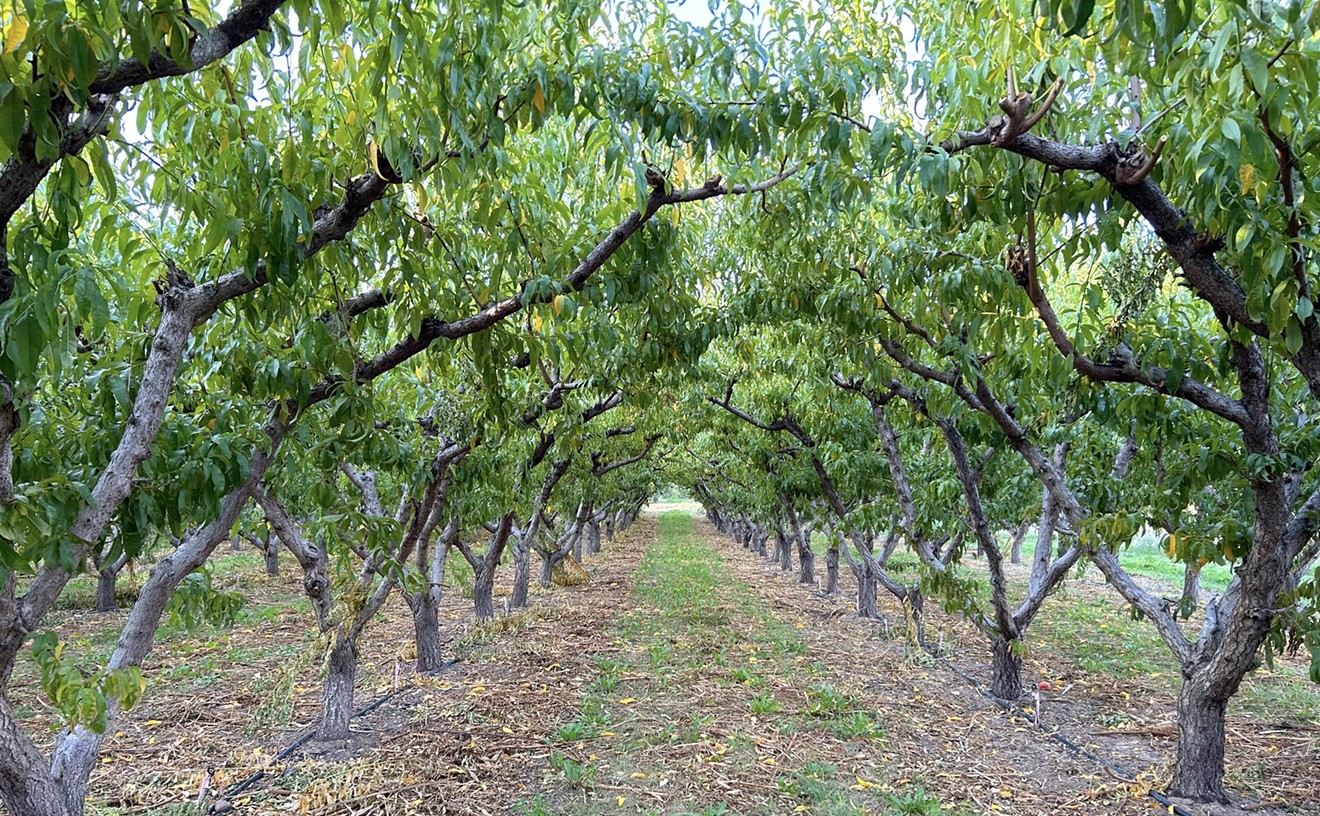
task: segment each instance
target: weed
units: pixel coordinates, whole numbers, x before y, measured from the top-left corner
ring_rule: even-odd
[[[585,790],[589,790],[593,787],[597,769],[588,763],[575,760],[567,756],[564,752],[556,750],[549,755],[549,763],[551,768],[563,775],[570,786]]]
[[[652,644],[648,650],[652,665],[658,667],[665,665],[670,662],[672,655],[672,650],[668,644]]]
[[[776,783],[781,793],[801,799],[811,804],[817,803],[827,798],[832,792],[829,780],[837,771],[836,766],[814,762],[809,762],[801,769],[788,776],[777,778]]]
[[[781,706],[773,697],[769,692],[761,692],[752,699],[749,705],[750,711],[754,714],[761,715],[775,713],[781,710]]]
[[[571,743],[594,737],[595,729],[590,725],[579,720],[575,720],[562,726],[553,737],[556,742]]]
[[[940,816],[941,810],[939,801],[928,793],[920,785],[907,793],[889,795],[886,800],[894,809],[895,813],[907,816]]]
[[[862,711],[854,711],[833,720],[829,725],[829,731],[839,736],[850,739],[878,739],[884,737],[884,731],[873,720],[870,714]]]
[[[760,679],[756,673],[745,667],[738,667],[730,670],[730,678],[735,682],[742,685],[760,685]]]
[[[832,718],[846,711],[850,707],[851,701],[848,695],[842,693],[827,685],[816,684],[809,687],[807,691],[808,702],[803,712],[812,717]]]

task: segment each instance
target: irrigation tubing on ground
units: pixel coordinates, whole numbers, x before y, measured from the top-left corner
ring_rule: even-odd
[[[1137,776],[1128,770],[1114,764],[1082,746],[1055,730],[1046,730],[1039,716],[1039,712],[1030,713],[1020,706],[997,696],[984,687],[980,682],[927,645],[922,645],[923,649],[946,668],[973,687],[985,697],[1006,711],[1023,717],[1035,725],[1044,734],[1077,755],[1084,757],[1096,763],[1109,772],[1124,781],[1135,782]],[[1174,803],[1163,794],[1151,789],[1146,793],[1175,816],[1197,816]]]
[[[350,721],[363,716],[375,710],[400,693],[414,687],[413,683],[409,682],[381,696],[357,710],[350,716]],[[245,779],[229,787],[218,799],[229,800],[240,794],[265,777],[266,771],[262,768]],[[272,765],[286,759],[315,736],[317,730],[313,727],[295,739],[292,743],[275,755],[268,765]],[[424,673],[429,676],[437,675],[462,661],[462,657],[456,657],[432,670]]]
[[[1044,734],[1071,751],[1096,763],[1115,776],[1125,781],[1135,782],[1135,775],[1086,749],[1056,731],[1047,731],[1039,719],[1020,707],[993,694],[978,681],[928,645],[922,643],[921,648],[950,671],[961,678],[984,696],[1006,711],[1020,715],[1036,725]],[[1148,790],[1147,794],[1165,808],[1174,816],[1198,816],[1174,803],[1166,795],[1154,790]],[[830,597],[819,593],[814,593],[826,597]]]

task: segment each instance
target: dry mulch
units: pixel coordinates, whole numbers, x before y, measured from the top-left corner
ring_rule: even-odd
[[[1174,697],[1162,685],[1089,673],[1037,641],[1023,666],[1024,684],[1033,685],[1038,677],[1051,680],[1054,691],[1044,696],[1042,719],[1046,727],[1135,776],[1126,778],[1090,759],[1073,754],[1024,716],[1012,716],[983,696],[968,678],[988,687],[989,651],[973,628],[960,619],[943,614],[929,598],[926,605],[928,640],[967,645],[953,650],[948,665],[907,644],[901,609],[882,591],[880,604],[884,622],[865,621],[855,615],[855,582],[846,567],[841,565],[839,594],[831,596],[795,582],[796,570],[783,572],[705,526],[710,543],[726,555],[726,564],[784,619],[819,622],[804,629],[803,637],[836,675],[847,676],[881,715],[900,778],[917,779],[945,803],[959,803],[977,813],[1058,814],[1143,814],[1166,810],[1145,794],[1167,784],[1174,748]],[[1227,809],[1180,803],[1188,812],[1205,816],[1241,813],[1285,813],[1279,805],[1320,813],[1320,726],[1258,722],[1240,715],[1229,718],[1227,763],[1229,776],[1248,768],[1262,777],[1269,796]],[[1107,584],[1090,582],[1076,591],[1109,593]],[[1122,728],[1106,727],[1101,718],[1123,720]],[[1029,711],[1035,704],[1030,695],[1021,702]]]
[[[470,601],[447,591],[441,619],[466,659],[437,676],[414,676],[409,666],[412,635],[408,609],[397,595],[364,638],[358,704],[398,690],[384,705],[354,723],[362,733],[344,744],[310,745],[273,765],[274,756],[316,719],[320,687],[311,646],[300,646],[311,628],[309,615],[279,606],[300,595],[299,575],[236,577],[251,607],[273,610],[252,626],[160,644],[145,672],[153,683],[140,706],[120,718],[92,783],[93,811],[115,808],[121,813],[178,812],[206,789],[206,801],[259,770],[266,776],[231,802],[243,814],[504,814],[557,780],[548,764],[555,731],[575,716],[586,689],[600,676],[596,660],[625,650],[611,629],[633,609],[632,575],[657,533],[654,517],[646,516],[592,561],[590,583],[533,594],[533,609],[474,627]],[[1023,672],[1050,678],[1058,691],[1045,703],[1045,723],[1138,776],[1125,780],[1070,754],[1026,720],[1003,713],[954,672],[905,644],[900,627],[859,620],[852,611],[852,577],[842,568],[840,594],[831,598],[802,586],[699,522],[698,530],[775,616],[794,625],[808,652],[801,659],[826,665],[832,683],[855,694],[877,712],[887,737],[873,746],[764,729],[753,765],[722,764],[711,754],[749,728],[740,692],[711,676],[655,699],[639,727],[662,729],[691,708],[712,714],[700,741],[619,752],[583,745],[580,754],[599,750],[599,793],[666,812],[690,803],[723,800],[735,805],[744,794],[761,800],[776,795],[777,764],[810,753],[840,765],[884,768],[888,776],[872,780],[898,792],[920,784],[946,804],[974,813],[1047,814],[1132,814],[1156,812],[1143,791],[1166,781],[1171,751],[1172,698],[1162,686],[1086,673],[1044,643],[1034,648]],[[1275,797],[1301,808],[1320,802],[1316,731],[1238,718],[1229,722],[1229,774],[1256,768]],[[975,631],[928,605],[928,626],[934,640],[942,630],[959,671],[984,679],[985,668]],[[61,626],[61,637],[87,636],[106,624],[91,613],[72,613]],[[273,691],[281,681],[290,685],[289,719],[281,726],[268,715]],[[803,690],[782,685],[770,689],[779,699],[795,700]],[[1100,719],[1118,712],[1124,727],[1107,728]],[[49,724],[48,712],[35,711],[29,725]],[[625,772],[644,765],[646,779]],[[676,643],[674,649],[700,648],[702,644]],[[892,603],[885,614],[902,620]]]

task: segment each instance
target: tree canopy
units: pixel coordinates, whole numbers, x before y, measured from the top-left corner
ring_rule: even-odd
[[[532,553],[541,555],[544,582],[563,559],[590,553],[665,483],[687,486],[722,529],[763,552],[770,536],[785,568],[797,549],[802,580],[813,582],[811,531],[829,532],[831,576],[842,558],[860,581],[859,612],[874,615],[878,588],[903,605],[919,642],[926,597],[967,618],[988,641],[997,695],[1016,698],[1031,623],[1078,565],[1093,564],[1133,610],[1150,621],[1182,668],[1175,793],[1222,801],[1224,709],[1259,656],[1306,646],[1320,681],[1316,401],[1320,398],[1320,327],[1311,287],[1320,275],[1320,11],[1303,2],[970,2],[953,14],[939,2],[711,4],[709,12],[646,2],[332,4],[257,0],[223,4],[23,1],[0,10],[0,679],[31,658],[66,726],[46,754],[0,694],[0,799],[16,815],[81,813],[103,733],[151,680],[139,671],[172,595],[226,541],[264,525],[298,558],[329,655],[323,735],[346,730],[358,640],[393,589],[404,591],[430,662],[435,594],[451,549],[473,569],[475,616],[495,615],[491,581],[504,558],[517,567],[512,605],[526,604]],[[79,574],[113,575],[127,562],[151,568],[108,662],[89,675],[69,670],[44,619]],[[1214,600],[1166,602],[1126,573],[1117,554],[1149,530],[1192,578],[1208,562],[1232,566],[1234,582]],[[1029,525],[1038,535],[1027,589],[1015,596],[1003,575]],[[921,564],[916,584],[888,569],[900,544]],[[976,554],[986,558],[985,576],[962,568]]]

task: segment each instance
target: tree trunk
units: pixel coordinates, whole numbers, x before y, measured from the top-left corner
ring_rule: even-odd
[[[912,633],[917,646],[924,648],[928,646],[925,634],[924,617],[924,597],[918,584],[907,587],[907,594],[905,600],[911,617]]]
[[[268,536],[264,544],[263,551],[265,573],[270,576],[279,576],[279,548],[274,542],[273,536]]]
[[[1011,549],[1010,560],[1012,564],[1021,564],[1021,550],[1027,534],[1030,528],[1030,522],[1024,521],[1018,526],[1013,535]]]
[[[553,569],[558,559],[555,558],[556,553],[548,552],[544,550],[539,550],[542,559],[539,579],[539,583],[542,588],[548,588],[552,586]]]
[[[99,613],[109,613],[118,609],[116,597],[116,586],[119,569],[112,566],[107,568],[98,570],[98,579],[95,606],[95,611]]]
[[[839,558],[838,544],[834,543],[827,551],[825,557],[826,570],[827,574],[824,590],[825,594],[831,595],[837,592],[838,582]]]
[[[514,567],[513,584],[510,599],[510,608],[524,608],[528,606],[528,600],[530,577],[530,557],[531,543],[526,541],[521,541],[513,547],[513,559]]]
[[[474,614],[477,620],[484,620],[492,618],[496,612],[493,597],[493,587],[495,575],[495,565],[482,563],[474,569],[473,592]]]
[[[798,538],[799,571],[798,583],[810,585],[815,585],[814,570],[814,552],[811,547],[809,531],[804,531]]]
[[[587,550],[588,554],[598,554],[601,550],[601,524],[597,521],[592,521],[588,528],[588,535]]]
[[[1003,700],[1014,701],[1022,696],[1021,674],[1022,659],[1020,655],[1014,652],[1013,643],[996,637],[991,640],[992,663],[991,670],[991,693]]]
[[[615,532],[613,518],[612,516],[607,518],[604,525],[604,534],[606,542],[613,542]]]
[[[330,654],[327,666],[327,675],[323,691],[323,703],[320,721],[316,734],[316,739],[322,741],[345,739],[350,736],[349,724],[352,713],[355,680],[358,661],[358,653],[356,641],[340,634]]]
[[[1184,583],[1178,607],[1178,614],[1185,619],[1189,618],[1199,607],[1200,595],[1200,576],[1202,565],[1198,563],[1186,565],[1184,576]]]
[[[7,697],[0,695],[0,799],[6,812],[15,816],[82,816],[86,784],[67,785],[53,778],[44,758],[22,729]]]
[[[572,538],[571,554],[574,560],[580,564],[583,562],[582,547],[584,537],[582,528],[578,527]]]
[[[406,596],[413,616],[417,655],[416,660],[416,669],[420,672],[427,672],[435,670],[441,665],[442,655],[442,647],[438,617],[438,609],[440,597],[440,589],[437,585]]]
[[[775,558],[781,571],[787,571],[791,569],[791,545],[787,535],[782,528],[777,528],[775,532],[776,545],[775,546]]]
[[[1176,763],[1170,794],[1195,801],[1229,803],[1223,784],[1225,748],[1225,718],[1226,700],[1215,699],[1204,691],[1195,678],[1185,679],[1177,704],[1179,734]]]
[[[879,619],[877,604],[877,581],[868,568],[863,564],[853,571],[858,582],[857,607],[859,617],[867,619]]]

